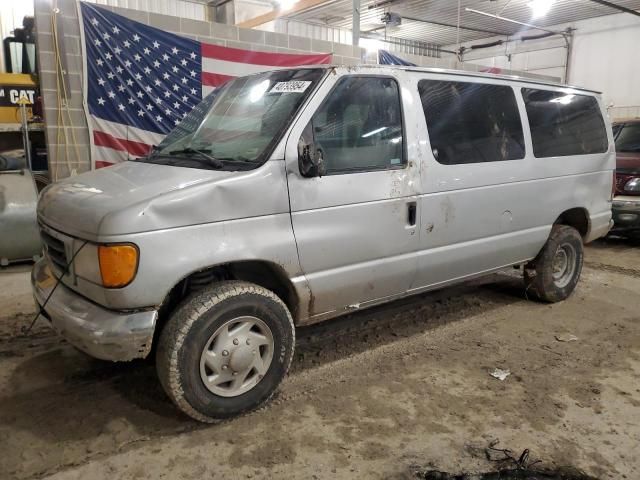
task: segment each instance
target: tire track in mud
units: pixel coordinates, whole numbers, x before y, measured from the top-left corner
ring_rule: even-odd
[[[64,342],[46,322],[40,319],[36,322],[31,330],[27,332],[24,331],[32,322],[34,317],[34,313],[20,313],[20,314],[4,317],[0,317],[0,358],[22,357],[31,353],[37,353]]]
[[[605,263],[585,261],[584,264],[587,267],[597,270],[604,271],[612,273],[616,273],[633,277],[640,278],[640,269],[631,268],[614,265]]]
[[[66,344],[64,340],[53,332],[40,332],[32,335],[24,335],[8,338],[9,339],[0,338],[0,358],[22,357],[28,354],[38,353],[44,351]]]

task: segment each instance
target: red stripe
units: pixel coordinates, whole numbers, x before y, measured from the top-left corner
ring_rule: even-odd
[[[95,160],[95,167],[96,169],[108,167],[114,165],[116,165],[115,164],[111,162]]]
[[[220,86],[229,80],[236,77],[225,75],[208,72],[203,71],[201,75],[202,84],[208,86],[216,87],[216,88]]]
[[[252,51],[203,43],[201,45],[201,52],[203,57],[240,63],[245,63],[257,65],[274,66],[291,66],[304,65],[323,64],[331,62],[332,54],[292,54]]]
[[[149,153],[151,146],[147,144],[130,140],[121,139],[100,131],[94,131],[93,136],[94,144],[97,146],[101,146],[111,148],[116,150],[128,152],[129,154],[137,156],[143,156]]]

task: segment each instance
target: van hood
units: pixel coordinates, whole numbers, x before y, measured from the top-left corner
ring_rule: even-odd
[[[100,237],[127,234],[277,213],[288,211],[286,188],[278,188],[278,178],[284,182],[284,162],[268,162],[255,170],[245,171],[222,171],[161,165],[129,161],[62,180],[44,189],[38,203],[38,219],[48,225],[67,234],[94,241]]]

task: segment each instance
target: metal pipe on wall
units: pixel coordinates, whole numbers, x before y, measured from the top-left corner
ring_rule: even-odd
[[[563,35],[566,45],[567,52],[566,53],[566,59],[564,77],[564,83],[569,84],[570,82],[570,67],[572,55],[573,47],[573,36],[571,31],[567,34]]]
[[[359,46],[360,30],[360,0],[353,0],[352,19],[352,42],[353,46]]]
[[[493,18],[539,30],[546,32],[550,35],[561,35],[565,42],[565,47],[567,51],[564,75],[564,82],[569,83],[571,57],[572,51],[572,29],[569,28],[565,31],[556,31],[548,29],[531,24],[515,20],[485,12],[473,9],[467,7],[465,10],[469,12]]]
[[[626,13],[628,13],[636,16],[640,16],[640,12],[621,6],[608,1],[602,0],[589,0],[591,1],[598,4]]]

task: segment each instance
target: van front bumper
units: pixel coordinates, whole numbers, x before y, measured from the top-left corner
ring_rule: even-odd
[[[91,356],[100,359],[114,361],[126,361],[138,358],[145,358],[150,352],[158,314],[157,310],[150,310],[130,312],[113,311],[97,305],[79,295],[61,283],[55,288],[56,280],[49,267],[47,261],[43,258],[36,263],[32,272],[31,279],[34,297],[39,309],[44,305],[43,314],[50,322],[54,329],[66,339],[69,343]]]

